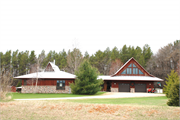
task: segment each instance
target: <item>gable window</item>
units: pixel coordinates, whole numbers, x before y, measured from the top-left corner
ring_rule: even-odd
[[[121,73],[122,74],[126,74],[126,69]]]
[[[138,74],[138,68],[133,68],[133,74]]]
[[[57,82],[56,89],[59,90],[65,90],[65,80],[57,80]]]
[[[139,69],[139,74],[143,74],[144,73],[140,70]]]
[[[140,69],[139,70],[135,64],[131,63],[121,74],[127,74],[131,75],[129,74],[133,75],[132,74],[136,75],[139,74],[143,74],[143,73]]]
[[[127,68],[127,74],[132,74],[131,69],[132,68]]]

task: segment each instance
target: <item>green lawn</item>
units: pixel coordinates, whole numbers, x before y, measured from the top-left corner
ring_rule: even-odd
[[[70,100],[66,100],[66,102],[70,102],[83,103],[88,103],[103,104],[124,104],[139,105],[150,105],[163,106],[167,106],[166,101],[167,103],[168,98],[164,96],[160,97],[144,97],[128,98],[117,98],[101,99],[82,99]]]
[[[69,94],[62,93],[60,94],[47,94],[39,93],[35,94],[31,93],[11,93],[7,94],[12,96],[12,99],[24,99],[39,98],[54,98],[69,97],[79,97],[90,96],[94,96],[92,95],[83,95]],[[100,95],[106,93],[104,92],[99,92],[94,95]]]

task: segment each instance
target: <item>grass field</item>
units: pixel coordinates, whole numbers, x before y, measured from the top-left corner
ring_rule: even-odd
[[[0,102],[0,116],[1,120],[17,119],[36,120],[62,120],[60,119],[67,120],[102,120],[100,119],[107,120],[116,120],[120,119],[125,120],[123,119],[130,120],[142,120],[146,119],[153,120],[151,119],[158,120],[167,120],[165,119],[179,120],[180,116],[180,107],[170,107],[166,105],[166,103],[168,99],[165,97],[146,97],[144,98],[124,98],[102,99],[94,99],[72,100],[68,100],[36,101],[18,101]]]
[[[161,96],[163,97],[145,97],[129,98],[116,98],[100,99],[83,99],[67,100],[63,100],[67,102],[83,103],[101,104],[122,104],[137,105],[148,105],[163,106],[167,106],[166,101],[167,103],[167,99],[168,100],[166,96]]]
[[[79,97],[90,96],[94,96],[92,95],[83,95],[69,94],[64,94],[66,93],[60,94],[52,94],[54,93],[50,94],[45,94],[41,93],[41,94],[36,93],[38,94],[28,93],[24,94],[26,93],[9,93],[8,96],[9,94],[12,98],[13,99],[24,99],[39,98],[54,98],[69,97]],[[101,95],[105,93],[106,92],[99,92],[94,95]]]

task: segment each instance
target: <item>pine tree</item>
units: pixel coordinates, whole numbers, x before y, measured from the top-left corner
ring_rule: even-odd
[[[75,83],[71,83],[70,86],[73,94],[95,94],[99,91],[101,90],[101,86],[103,83],[104,82],[100,79],[101,80],[96,79],[98,78],[98,72],[96,68],[92,67],[88,61],[86,59],[80,66],[78,69],[79,70],[75,72],[75,74],[77,78],[75,79]]]
[[[129,56],[128,52],[129,54],[127,46],[125,44],[122,49],[120,51],[120,58],[123,63],[127,62],[127,61],[131,56],[129,58]]]
[[[5,71],[10,71],[11,67],[10,69],[11,65],[11,50],[7,51],[3,56],[3,59],[2,64]]]
[[[179,78],[178,73],[173,70],[172,70],[170,74],[169,76],[168,74],[168,78],[165,79],[167,79],[166,84],[166,86],[165,84],[163,89],[167,97],[170,98],[171,96],[171,90],[172,88],[170,87],[174,86],[172,85],[178,82],[179,80]]]
[[[147,63],[147,62],[151,57],[153,54],[149,45],[147,44],[145,44],[143,48],[143,54],[145,62],[146,63]],[[145,63],[145,66],[143,67],[146,67],[146,65]]]
[[[112,49],[111,56],[111,60],[114,61],[115,61],[115,60],[120,58],[119,53],[119,51],[117,47],[115,47]]]
[[[167,105],[172,106],[179,106],[179,82],[177,82],[173,84],[170,90],[169,95],[170,93],[171,98],[168,100]]]
[[[31,50],[31,53],[29,57],[29,64],[32,65],[36,63],[36,57],[34,49],[32,52]]]
[[[88,52],[86,51],[84,55],[84,59],[87,59],[88,61],[89,57],[90,57]]]
[[[13,76],[18,76],[18,51],[17,49],[14,53],[13,51],[12,58],[12,62],[13,72]]]

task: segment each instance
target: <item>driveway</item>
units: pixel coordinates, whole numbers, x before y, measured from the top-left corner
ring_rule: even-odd
[[[118,92],[108,92],[102,95],[96,96],[78,97],[72,97],[56,98],[44,98],[28,99],[14,99],[17,100],[58,100],[73,99],[87,99],[102,98],[123,98],[138,97],[150,97],[161,96],[165,96],[165,94],[149,93],[130,93],[120,92],[122,93]]]

